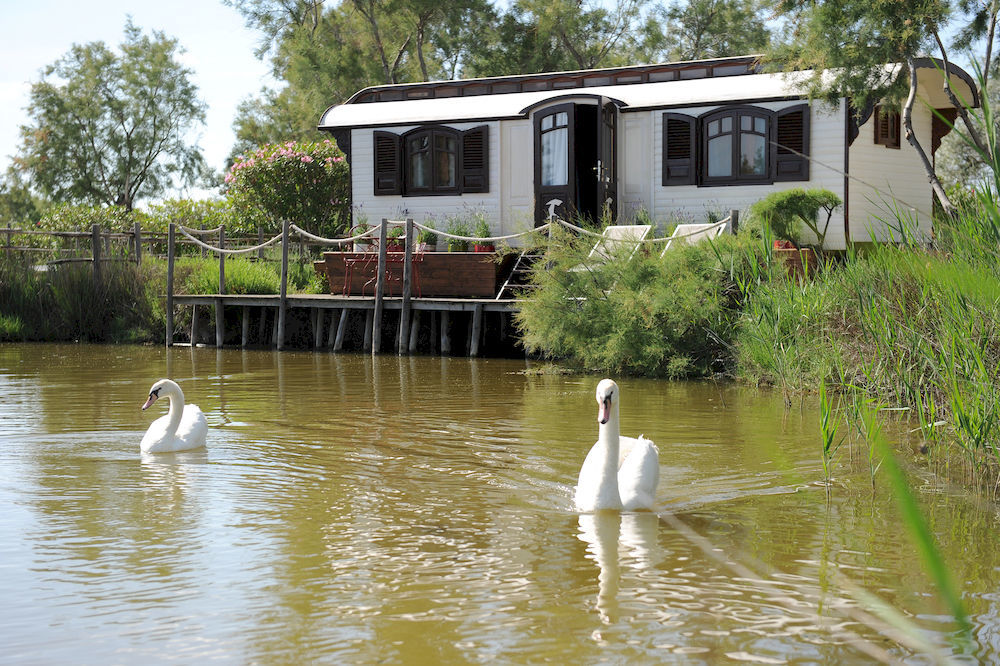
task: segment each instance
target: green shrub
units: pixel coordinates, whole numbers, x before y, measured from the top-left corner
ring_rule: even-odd
[[[280,276],[271,264],[246,258],[228,258],[225,264],[225,281],[227,293],[240,295],[257,294],[276,294],[280,292]],[[194,259],[183,262],[187,266],[181,269],[187,275],[178,283],[182,285],[177,291],[189,294],[215,294],[219,292],[219,276],[218,261]]]
[[[803,226],[810,230],[817,240],[816,244],[819,249],[823,248],[831,217],[833,213],[842,203],[839,196],[827,190],[794,188],[773,193],[751,206],[751,215],[767,223],[775,237],[792,242],[797,248],[802,241]],[[826,215],[823,221],[818,220],[821,208]]]

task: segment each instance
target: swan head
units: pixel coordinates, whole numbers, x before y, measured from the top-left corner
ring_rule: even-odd
[[[617,405],[619,394],[619,387],[612,379],[604,379],[597,385],[596,394],[596,399],[599,405],[598,423],[602,425],[606,424],[610,419],[613,406]]]
[[[168,379],[161,379],[153,384],[149,392],[148,399],[141,408],[143,411],[148,408],[159,398],[173,394],[178,394],[182,395],[180,391],[180,387],[174,382]]]

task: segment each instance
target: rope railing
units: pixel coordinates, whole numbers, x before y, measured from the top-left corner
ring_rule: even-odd
[[[379,231],[378,226],[354,236],[345,238],[327,238],[315,235],[306,231],[294,224],[290,224],[288,228],[306,239],[323,244],[342,244],[356,241],[365,238],[373,238]],[[394,221],[389,223],[395,224]]]
[[[509,240],[526,236],[548,230],[551,223],[547,223],[529,230],[513,234],[489,237],[474,237],[457,235],[442,231],[414,222],[414,226],[418,228],[447,238],[471,242],[492,242]],[[391,224],[405,224],[405,221],[387,221]]]
[[[178,228],[187,230],[189,233],[199,235],[209,235],[218,233],[219,231],[223,229],[223,225],[220,225],[212,229],[195,229],[178,225]]]
[[[282,239],[282,235],[279,234],[264,242],[254,246],[245,248],[236,248],[232,249],[226,248],[221,248],[210,245],[194,237],[190,232],[191,230],[181,225],[176,228],[194,244],[206,250],[223,254],[235,255],[258,251],[274,244]]]

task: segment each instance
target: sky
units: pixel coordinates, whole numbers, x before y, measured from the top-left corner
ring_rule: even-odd
[[[127,15],[146,34],[158,29],[176,40],[186,51],[178,59],[193,72],[193,81],[207,106],[206,122],[196,140],[212,169],[221,171],[235,140],[232,124],[238,104],[246,98],[255,96],[263,88],[280,85],[271,77],[269,64],[254,57],[259,35],[245,27],[243,18],[235,9],[223,5],[220,0],[170,0],[154,2],[147,0],[0,0],[0,172],[5,171],[19,145],[19,126],[29,122],[24,110],[29,100],[30,83],[40,79],[42,69],[67,53],[73,44],[103,41],[115,51],[123,39]],[[182,193],[201,198],[212,193],[196,190]]]

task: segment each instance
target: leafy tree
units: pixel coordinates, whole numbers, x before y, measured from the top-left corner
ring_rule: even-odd
[[[31,124],[21,127],[22,143],[14,165],[24,171],[35,189],[56,201],[120,205],[130,210],[138,198],[158,195],[177,182],[194,183],[205,168],[198,148],[186,142],[188,133],[204,121],[205,109],[190,78],[191,71],[175,59],[181,51],[177,41],[155,31],[147,37],[129,19],[119,53],[115,53],[102,42],[74,45],[68,53],[44,70],[41,80],[32,84],[28,109]]]
[[[912,129],[912,111],[916,98],[916,60],[925,53],[933,52],[947,64],[951,59],[944,35],[955,33],[951,49],[965,49],[976,43],[984,47],[983,70],[989,73],[994,67],[992,49],[1000,4],[992,0],[978,1],[918,0],[906,3],[841,0],[820,3],[809,0],[778,0],[777,8],[794,26],[789,44],[775,52],[775,58],[797,69],[813,69],[813,94],[829,98],[849,97],[858,109],[882,99],[901,104],[905,138],[919,155],[934,192],[946,213],[953,214],[954,207],[939,180],[933,164]],[[980,128],[949,85],[946,91],[962,119],[969,139],[983,155],[993,154]],[[903,73],[885,65],[902,63]],[[827,73],[826,78],[819,76],[824,69]]]
[[[14,226],[37,222],[41,218],[44,208],[44,203],[31,193],[29,188],[22,182],[16,171],[11,170],[6,178],[0,179],[0,223],[8,224]]]
[[[646,61],[668,61],[702,59],[762,53],[769,47],[771,36],[767,23],[764,0],[689,0],[685,2],[676,0],[665,6],[661,6],[649,14],[642,28],[643,38],[642,52]]]

